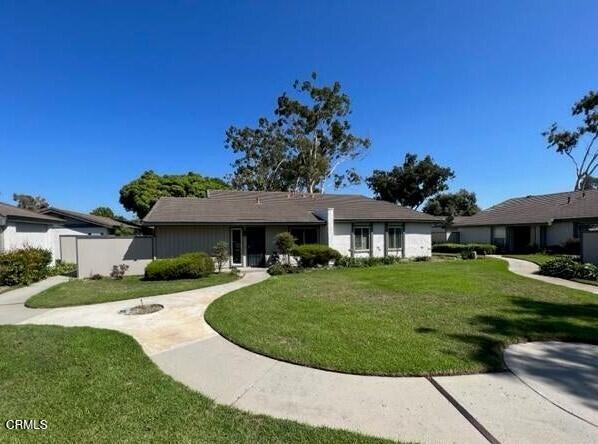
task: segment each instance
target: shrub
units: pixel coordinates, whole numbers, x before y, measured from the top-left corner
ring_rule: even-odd
[[[214,272],[214,262],[206,253],[200,252],[198,253],[187,253],[174,258],[162,259],[155,260],[146,266],[145,273],[145,279],[150,280],[163,280],[192,279],[199,278]]]
[[[48,268],[48,276],[56,276],[61,275],[74,277],[77,273],[77,264],[71,263],[58,262],[53,266]]]
[[[462,259],[465,260],[473,260],[477,258],[477,254],[475,249],[473,247],[469,247],[462,250],[460,254]]]
[[[440,244],[434,244],[432,247],[432,251],[438,253],[446,253],[461,254],[465,250],[473,249],[476,253],[481,255],[494,254],[496,253],[497,249],[496,245],[481,243],[470,243],[466,244],[448,243],[442,243]]]
[[[285,274],[299,273],[305,270],[299,267],[295,267],[289,264],[285,263],[277,263],[270,266],[267,270],[268,273],[273,276]]]
[[[29,247],[0,253],[0,285],[10,286],[31,284],[47,277],[49,272],[49,265],[52,259],[51,252],[45,249]]]
[[[295,239],[289,232],[283,232],[276,235],[274,243],[275,247],[275,252],[282,255],[286,256],[286,261],[288,265],[290,262],[290,255],[294,248],[296,248]]]
[[[103,278],[104,277],[100,274],[95,273],[97,274],[93,274],[88,278],[91,280],[102,280]]]
[[[360,268],[376,266],[383,265],[390,265],[404,261],[401,257],[396,256],[376,257],[369,257],[359,258],[343,256],[335,261],[335,266],[343,268]]]
[[[119,280],[123,279],[124,276],[126,272],[129,268],[129,265],[125,264],[121,264],[119,265],[113,265],[112,272],[111,270],[110,277],[113,279]]]
[[[583,265],[567,257],[558,257],[548,261],[540,266],[540,274],[548,276],[557,277],[567,279],[572,279],[576,277],[580,274],[580,269]]]
[[[221,272],[223,264],[229,259],[229,251],[227,242],[223,241],[219,241],[213,248],[213,254],[218,268],[218,272]]]
[[[593,264],[587,263],[585,264],[578,264],[577,275],[576,277],[581,279],[588,280],[598,280],[598,267]]]
[[[330,261],[335,261],[341,258],[341,254],[336,250],[322,244],[305,244],[300,246],[295,247],[292,252],[293,256],[299,257],[300,266],[309,268],[317,266],[329,265]]]
[[[413,260],[415,262],[426,262],[431,260],[431,257],[429,256],[416,256],[418,257],[414,257]]]

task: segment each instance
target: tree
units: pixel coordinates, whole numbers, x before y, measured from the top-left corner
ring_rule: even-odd
[[[114,219],[117,217],[110,207],[103,206],[99,206],[90,212],[91,215],[106,217]]]
[[[39,211],[49,207],[48,201],[44,198],[40,196],[34,196],[25,194],[21,194],[13,193],[13,200],[17,203],[17,207],[33,211]]]
[[[432,197],[427,201],[423,209],[424,212],[435,216],[448,216],[452,218],[456,216],[470,216],[480,211],[480,209],[477,205],[477,201],[476,194],[468,191],[464,189],[460,189],[457,193],[442,193]]]
[[[216,261],[219,273],[221,272],[223,264],[229,259],[229,251],[227,242],[223,241],[219,241],[213,248],[213,255]]]
[[[151,170],[144,172],[141,176],[125,185],[120,189],[120,202],[126,210],[135,212],[139,218],[145,217],[157,200],[161,197],[173,196],[176,197],[206,197],[207,190],[212,189],[224,189],[229,188],[228,184],[219,178],[202,176],[196,173],[190,172],[186,174],[178,175],[164,175],[160,176]]]
[[[588,185],[592,183],[593,176],[598,166],[598,148],[595,144],[598,137],[598,93],[591,90],[572,106],[572,116],[582,118],[582,123],[574,130],[560,130],[555,122],[550,128],[541,134],[547,139],[549,149],[554,148],[558,154],[569,156],[575,167],[576,175],[574,191],[582,190]],[[582,155],[575,157],[574,152],[579,145]]]
[[[418,160],[416,154],[407,153],[403,165],[393,167],[391,171],[374,170],[372,174],[366,181],[368,185],[374,192],[377,199],[384,200],[416,209],[429,197],[448,189],[447,181],[455,177],[454,172],[449,168],[437,165],[429,155],[422,160]]]
[[[348,117],[351,112],[351,102],[349,96],[341,90],[340,82],[335,82],[329,86],[315,86],[317,75],[313,73],[310,80],[293,82],[293,90],[300,96],[307,96],[307,100],[295,99],[284,93],[278,98],[273,121],[263,117],[259,119],[257,128],[239,128],[232,126],[226,131],[226,147],[243,156],[233,162],[234,171],[231,180],[233,186],[240,189],[268,191],[273,190],[289,190],[313,192],[324,191],[328,181],[332,180],[336,189],[347,183],[358,183],[361,177],[351,168],[339,173],[340,166],[345,162],[359,157],[370,145],[370,139],[353,135]]]
[[[296,245],[295,240],[291,233],[287,232],[281,232],[275,236],[274,244],[275,246],[275,251],[280,254],[285,256],[288,264],[290,264],[290,256],[291,252]]]

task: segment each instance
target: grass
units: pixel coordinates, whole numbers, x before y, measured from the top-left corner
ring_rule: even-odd
[[[4,443],[43,442],[83,442],[106,443],[124,442],[223,443],[284,443],[289,442],[312,443],[373,443],[382,441],[347,432],[312,427],[289,421],[245,413],[230,407],[218,405],[202,395],[187,388],[161,372],[142,351],[133,338],[113,331],[84,328],[68,328],[48,326],[1,326],[0,331],[0,392],[2,396],[2,420],[0,424],[0,441]],[[5,421],[12,418],[46,419],[48,426],[47,430],[7,430]]]
[[[120,280],[105,278],[99,280],[81,279],[74,280],[54,286],[28,299],[25,305],[32,308],[51,308],[92,304],[138,298],[179,292],[227,283],[236,280],[236,276],[230,273],[217,273],[198,279],[187,279],[167,281],[147,281],[139,276],[128,276]]]
[[[340,269],[274,277],[262,283],[233,292],[213,302],[207,309],[206,318],[212,327],[232,341],[251,350],[280,359],[319,368],[351,373],[385,375],[439,375],[497,371],[503,369],[502,348],[509,344],[523,341],[553,339],[598,343],[598,296],[518,276],[508,271],[506,262],[498,259],[480,259],[473,261],[450,261],[402,264],[364,269]]]
[[[552,255],[540,253],[536,253],[534,254],[513,254],[503,255],[506,257],[524,260],[534,263],[538,265],[541,265],[560,256],[557,255]]]

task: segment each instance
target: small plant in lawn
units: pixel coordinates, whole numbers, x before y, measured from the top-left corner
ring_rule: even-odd
[[[129,265],[125,264],[121,264],[119,265],[113,265],[111,273],[110,274],[111,279],[122,280],[126,272],[129,268]]]
[[[276,252],[286,257],[286,263],[290,265],[290,257],[291,253],[296,246],[295,242],[295,238],[288,232],[283,232],[276,235],[274,243]]]
[[[102,275],[95,273],[97,274],[94,274],[90,275],[89,279],[92,280],[99,280],[103,279]]]
[[[223,265],[229,258],[229,253],[228,244],[224,241],[219,241],[214,246],[212,250],[214,258],[216,262],[218,271],[220,273],[222,269]]]
[[[461,258],[464,260],[473,260],[477,259],[477,253],[475,249],[476,248],[470,247],[469,248],[463,249],[460,254],[461,254]]]

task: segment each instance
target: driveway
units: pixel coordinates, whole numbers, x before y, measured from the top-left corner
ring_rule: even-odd
[[[395,440],[431,443],[482,443],[486,442],[517,443],[598,443],[598,427],[584,416],[593,417],[595,405],[588,397],[596,394],[587,391],[571,396],[560,397],[566,389],[543,378],[533,380],[534,373],[542,373],[542,357],[525,357],[531,351],[516,348],[507,360],[515,368],[514,372],[430,378],[416,377],[405,378],[347,375],[290,364],[256,354],[228,342],[209,327],[203,317],[204,310],[214,299],[236,289],[262,281],[268,277],[264,271],[249,272],[241,279],[232,283],[174,294],[144,298],[145,303],[161,303],[165,308],[157,313],[137,317],[121,315],[118,311],[136,304],[134,300],[40,311],[22,308],[15,322],[72,326],[85,326],[113,329],[132,335],[160,368],[175,379],[221,403],[251,412],[312,424],[344,429]],[[582,373],[589,381],[584,387],[594,387],[597,367],[584,368]],[[570,375],[566,369],[550,371],[555,375],[566,375],[562,384],[575,380],[580,374]],[[558,360],[551,360],[546,367],[558,366]],[[526,372],[525,362],[536,362]],[[589,347],[590,353],[595,353],[595,348]]]

